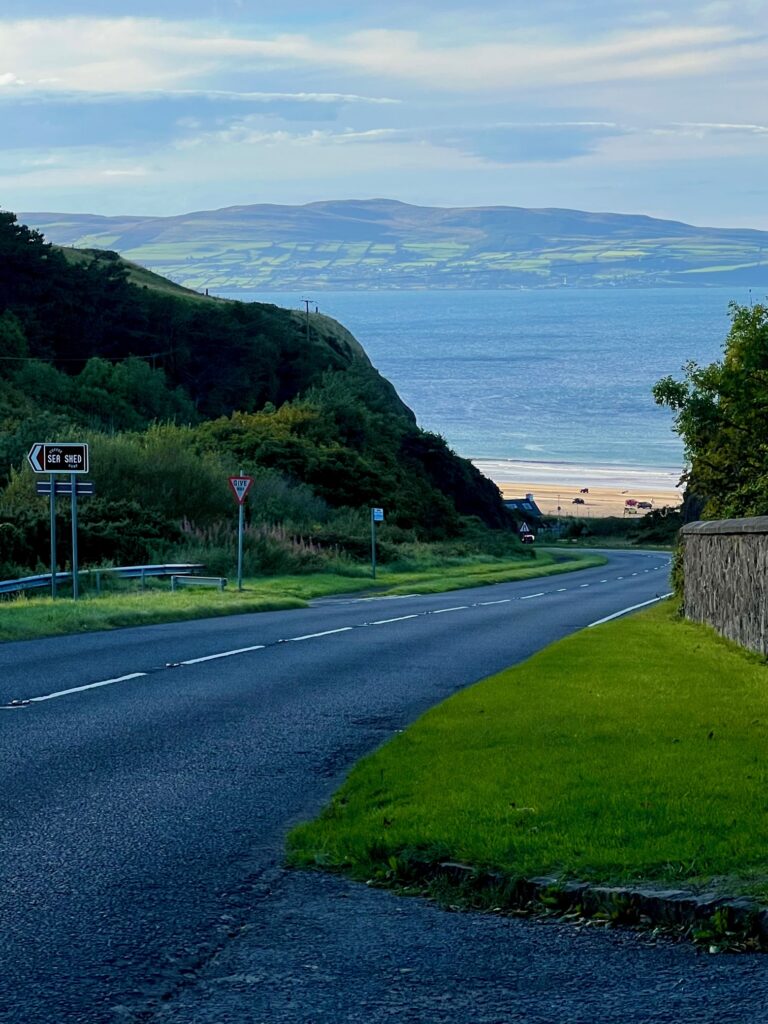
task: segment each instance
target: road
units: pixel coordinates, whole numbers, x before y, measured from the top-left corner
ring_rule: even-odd
[[[579,573],[432,596],[327,600],[301,611],[242,616],[3,645],[0,653],[0,727],[3,737],[0,920],[0,1021],[4,1024],[137,1021],[214,1022],[471,1021],[552,1020],[545,1006],[558,1004],[557,1020],[586,1020],[599,989],[564,983],[563,971],[606,976],[605,993],[623,1013],[616,1021],[680,1020],[668,1008],[707,997],[711,1014],[697,1012],[696,1021],[761,1021],[765,973],[759,958],[706,960],[684,947],[651,947],[632,937],[469,915],[447,915],[420,901],[406,901],[341,880],[281,870],[284,833],[293,823],[316,813],[355,760],[457,689],[526,657],[549,642],[622,609],[644,603],[667,590],[667,555],[615,551],[607,566]],[[655,1015],[627,1016],[630,989],[639,987],[642,1006],[651,996]],[[670,996],[656,991],[656,971],[674,988]]]

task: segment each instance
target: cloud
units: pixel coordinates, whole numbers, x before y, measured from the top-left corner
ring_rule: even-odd
[[[538,87],[676,78],[706,74],[763,60],[768,53],[765,36],[721,24],[669,24],[629,28],[587,38],[564,37],[545,27],[498,34],[496,39],[439,42],[430,34],[396,29],[369,29],[330,39],[302,34],[233,35],[200,23],[143,18],[80,18],[3,21],[0,36],[0,67],[13,67],[25,81],[55,80],[57,88],[72,91],[145,93],[149,91],[198,88],[217,75],[303,67],[420,84],[435,90],[475,92],[497,88]]]
[[[422,146],[478,160],[477,166],[536,164],[557,164],[603,152],[606,144],[613,144],[612,159],[621,159],[622,151],[648,159],[677,158],[676,139],[688,147],[684,152],[691,156],[690,140],[710,141],[701,152],[712,157],[728,139],[726,152],[732,153],[740,138],[747,147],[749,140],[768,138],[768,125],[695,122],[639,124],[584,120],[578,121],[499,122],[468,125],[418,126],[408,128],[314,129],[308,131],[274,130],[265,128],[262,118],[243,116],[211,131],[199,130],[199,124],[190,124],[189,134],[176,143],[178,149],[225,146],[237,148],[318,148],[386,145],[401,150]],[[621,140],[633,139],[631,146],[621,146]]]

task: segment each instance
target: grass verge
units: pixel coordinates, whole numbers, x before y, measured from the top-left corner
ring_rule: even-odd
[[[768,669],[761,660],[716,636],[710,629],[677,619],[668,602],[649,611],[576,634],[519,665],[455,695],[355,767],[339,792],[317,820],[299,826],[288,836],[289,861],[296,866],[316,866],[344,870],[359,878],[395,879],[408,876],[407,862],[452,859],[514,879],[547,875],[599,884],[662,884],[696,890],[707,887],[768,902],[766,783],[768,778]]]
[[[421,572],[380,572],[374,581],[368,576],[346,576],[328,573],[246,579],[242,593],[233,588],[222,592],[204,589],[186,590],[170,593],[168,582],[152,581],[144,591],[118,590],[99,597],[87,594],[77,602],[64,598],[21,597],[0,603],[0,642],[218,616],[304,607],[310,599],[372,589],[384,593],[431,593],[565,572],[601,564],[606,560],[594,555],[577,556],[571,553],[565,561],[542,551],[534,562],[494,562],[429,569]]]

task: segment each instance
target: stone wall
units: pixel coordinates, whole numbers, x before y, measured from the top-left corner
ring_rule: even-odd
[[[754,651],[768,656],[768,516],[751,518],[690,523],[681,530],[684,565],[684,614],[693,621],[709,624],[723,635]]]

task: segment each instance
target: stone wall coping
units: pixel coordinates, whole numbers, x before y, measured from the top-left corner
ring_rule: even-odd
[[[683,526],[681,532],[684,536],[699,535],[768,534],[768,516],[760,516],[756,517],[694,522]]]

